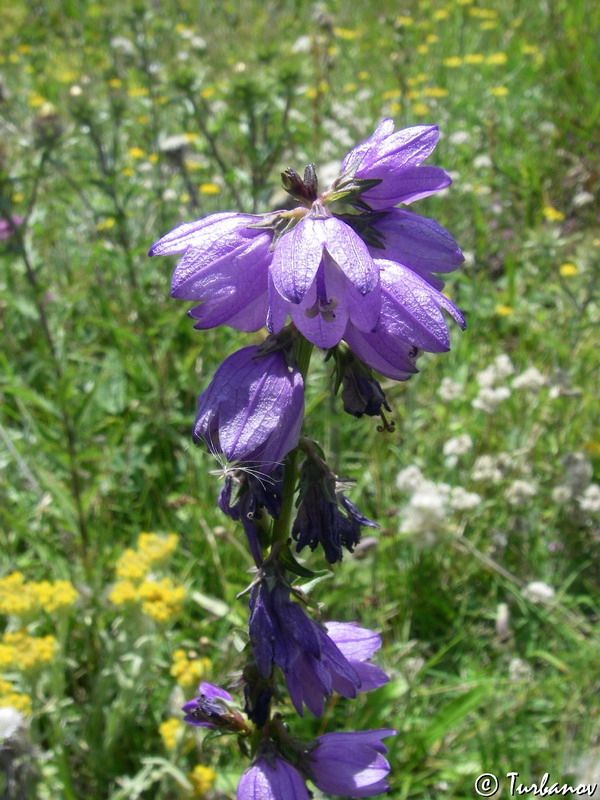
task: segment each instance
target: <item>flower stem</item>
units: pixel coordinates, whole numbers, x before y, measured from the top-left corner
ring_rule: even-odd
[[[278,542],[285,543],[289,536],[294,503],[297,473],[297,461],[300,448],[297,447],[286,456],[284,471],[281,510],[279,516],[274,522],[272,534],[272,547]],[[299,334],[297,356],[297,364],[305,385],[313,349],[313,344]]]

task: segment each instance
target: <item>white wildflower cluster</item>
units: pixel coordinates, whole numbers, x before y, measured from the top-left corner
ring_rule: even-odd
[[[437,483],[426,479],[420,469],[415,465],[411,465],[400,472],[396,478],[396,488],[410,495],[409,501],[403,510],[400,528],[401,533],[419,535],[419,545],[430,546],[436,542],[438,535],[448,527],[448,516],[453,511],[465,511],[475,509],[481,502],[481,498],[478,494],[468,491],[460,486],[452,487],[442,482]]]
[[[561,504],[567,503],[577,497],[581,510],[586,511],[597,511],[593,502],[595,484],[590,484],[593,474],[593,468],[591,463],[584,454],[576,452],[566,453],[561,460],[564,471],[562,482],[553,489],[552,496],[554,502]],[[592,500],[590,509],[589,505],[588,491]]]
[[[554,598],[555,594],[555,590],[550,586],[544,582],[540,581],[534,581],[525,586],[522,591],[522,596],[529,601],[536,604],[545,604]]]
[[[510,682],[517,682],[523,680],[530,680],[533,676],[533,670],[530,664],[521,658],[516,657],[510,660],[508,668],[508,674]]]
[[[512,506],[518,507],[523,506],[537,494],[537,486],[534,482],[518,479],[513,481],[506,491],[505,497],[508,503]]]
[[[438,392],[439,397],[446,402],[450,402],[460,397],[463,393],[463,387],[461,384],[454,381],[450,378],[444,377],[441,382]]]
[[[542,388],[547,385],[547,379],[536,367],[532,366],[527,369],[522,373],[514,378],[512,382],[512,389],[522,389],[529,392],[538,392]]]
[[[480,388],[478,394],[472,402],[472,406],[489,414],[495,413],[501,403],[510,397],[511,391],[507,386],[497,385],[514,373],[514,367],[508,355],[500,354],[494,360],[490,366],[477,374],[476,379]]]
[[[444,445],[443,450],[446,465],[453,468],[458,462],[459,457],[468,453],[473,448],[473,441],[469,434],[462,434],[448,440]]]
[[[581,510],[590,513],[600,513],[600,485],[592,482],[578,499],[578,502]]]
[[[478,457],[473,466],[471,477],[474,481],[482,483],[495,484],[500,483],[503,477],[503,472],[498,462],[498,459],[491,455],[486,454]]]

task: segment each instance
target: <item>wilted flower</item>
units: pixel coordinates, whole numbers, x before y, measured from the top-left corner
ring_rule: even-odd
[[[355,697],[361,686],[361,677],[324,629],[310,619],[299,604],[289,599],[290,590],[278,581],[271,590],[267,584],[267,580],[263,579],[251,591],[249,628],[254,657],[259,673],[265,678],[269,677],[275,664],[282,670],[292,702],[297,712],[302,716],[304,703],[315,716],[322,716],[325,699],[330,697],[333,691],[346,697]]]
[[[204,441],[212,454],[223,454],[228,462],[241,462],[255,466],[263,473],[271,472],[297,444],[303,417],[304,390],[302,377],[297,369],[289,369],[283,354],[279,351],[262,356],[258,346],[249,346],[238,351],[226,359],[217,370],[209,386],[198,398],[198,410],[193,432],[194,442]]]
[[[232,696],[225,690],[213,684],[206,682],[202,682],[199,687],[199,695],[181,708],[185,713],[184,721],[193,726],[212,728],[218,728],[225,731],[236,732],[247,731],[247,726],[241,714],[230,706],[234,702]]]
[[[391,767],[383,755],[388,751],[380,740],[397,734],[392,728],[355,732],[328,733],[316,738],[316,746],[308,752],[308,761],[312,782],[322,791],[329,794],[347,796],[355,798],[372,796],[383,793],[390,788],[386,779]]]

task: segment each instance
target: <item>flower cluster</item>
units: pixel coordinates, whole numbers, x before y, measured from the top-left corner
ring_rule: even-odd
[[[78,593],[69,581],[63,580],[52,582],[46,580],[38,582],[27,581],[21,572],[15,571],[0,580],[0,614],[22,618],[32,617],[42,610],[49,614],[65,611],[71,608],[77,600]]]
[[[137,548],[127,548],[117,561],[115,571],[118,578],[109,592],[109,600],[113,605],[140,609],[143,614],[159,624],[166,624],[180,613],[185,596],[185,588],[177,584],[169,577],[158,578],[155,573],[166,565],[169,558],[177,548],[179,539],[175,533],[164,535],[152,533],[141,533],[138,538]]]
[[[323,622],[295,584],[297,576],[314,577],[313,571],[298,563],[291,549],[321,548],[326,561],[333,564],[358,545],[363,527],[379,527],[353,505],[318,444],[302,434],[305,387],[313,348],[325,350],[333,365],[332,390],[342,389],[343,410],[355,417],[381,416],[381,431],[392,431],[391,408],[373,370],[390,379],[405,380],[417,371],[415,363],[421,351],[440,353],[450,349],[444,310],[464,328],[463,315],[441,291],[444,282],[437,276],[455,270],[464,258],[452,236],[435,221],[400,208],[448,186],[451,180],[442,168],[423,164],[438,143],[437,126],[417,126],[398,131],[387,118],[369,138],[347,153],[332,184],[321,192],[314,164],[307,166],[302,177],[289,168],[282,175],[283,187],[293,200],[292,206],[261,215],[224,212],[178,226],[153,245],[149,255],[182,255],[172,276],[172,296],[197,303],[189,313],[199,330],[225,325],[247,332],[268,328],[264,342],[245,347],[227,357],[199,397],[192,437],[222,463],[225,482],[219,497],[220,510],[243,527],[256,568],[249,593],[249,642],[242,674],[244,706],[239,710],[228,691],[203,681],[198,695],[183,706],[186,723],[247,738],[253,761],[238,783],[237,800],[309,798],[308,781],[325,793],[362,797],[386,792],[389,768],[382,740],[396,732],[390,729],[325,734],[307,743],[294,738],[272,707],[284,681],[295,712],[321,717],[334,692],[348,699],[382,686],[389,678],[372,660],[382,642],[378,634],[355,623]],[[179,650],[171,672],[183,686],[192,674],[185,652]]]
[[[54,636],[50,635],[39,637],[30,635],[25,629],[11,632],[5,632],[0,641],[0,669],[10,669],[17,670],[27,673],[33,673],[53,661],[58,648],[58,643]]]
[[[170,671],[170,674],[175,678],[178,685],[185,689],[195,686],[207,677],[211,670],[212,665],[210,659],[203,657],[197,657],[196,653],[191,652],[181,649],[177,649],[173,654],[173,659]]]

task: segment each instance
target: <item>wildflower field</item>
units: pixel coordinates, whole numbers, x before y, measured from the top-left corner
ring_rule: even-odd
[[[190,439],[198,398],[227,354],[262,341],[266,331],[244,333],[227,326],[198,331],[184,313],[192,306],[169,295],[174,258],[147,258],[148,248],[178,224],[226,210],[260,214],[283,206],[280,172],[314,162],[324,186],[338,174],[342,157],[387,117],[398,127],[439,124],[440,138],[431,162],[449,171],[454,183],[410,208],[448,228],[462,249],[465,262],[445,279],[444,293],[465,315],[467,330],[451,325],[451,352],[418,358],[419,373],[402,383],[380,376],[395,430],[383,430],[377,418],[344,415],[342,399],[326,389],[333,366],[315,351],[306,388],[305,432],[323,449],[351,499],[380,529],[364,529],[362,542],[333,567],[306,549],[297,558],[319,577],[297,581],[329,620],[355,621],[381,635],[383,645],[373,659],[390,677],[389,683],[352,701],[334,694],[321,717],[298,717],[284,692],[277,707],[305,741],[331,732],[394,728],[398,735],[386,740],[391,798],[474,798],[483,772],[499,778],[499,797],[511,797],[508,773],[518,773],[520,783],[600,784],[600,561],[600,402],[598,330],[600,319],[600,108],[597,79],[600,8],[589,0],[435,0],[214,2],[127,0],[117,3],[17,0],[3,9],[0,33],[0,329],[0,796],[9,800],[169,800],[233,798],[248,761],[234,739],[184,724],[181,706],[196,696],[202,680],[233,690],[248,649],[248,587],[254,566],[240,524],[223,516],[216,504],[226,465]]]

